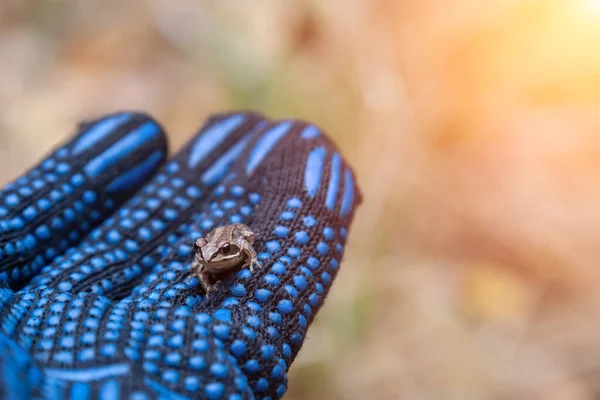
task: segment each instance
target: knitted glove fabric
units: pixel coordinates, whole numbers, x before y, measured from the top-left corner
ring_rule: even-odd
[[[74,139],[48,156],[46,160],[0,192],[0,271],[5,282],[0,287],[0,394],[1,398],[146,399],[221,399],[282,398],[287,388],[287,371],[301,347],[310,324],[321,307],[339,268],[349,227],[361,196],[352,171],[330,140],[316,126],[297,120],[271,121],[253,112],[213,115],[190,142],[166,163],[166,140],[158,123],[140,113],[120,113],[83,124]],[[189,275],[194,241],[217,226],[244,222],[258,235],[254,245],[262,267],[252,273],[246,268],[230,275],[206,298],[197,278]]]

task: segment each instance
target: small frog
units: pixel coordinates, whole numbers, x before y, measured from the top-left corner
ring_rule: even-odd
[[[223,279],[236,269],[249,266],[251,272],[254,272],[254,266],[259,267],[256,251],[252,247],[256,237],[253,231],[247,226],[243,224],[233,224],[215,228],[204,237],[196,240],[194,247],[194,260],[190,268],[193,275],[198,276],[203,287],[207,294],[215,288],[216,282]]]

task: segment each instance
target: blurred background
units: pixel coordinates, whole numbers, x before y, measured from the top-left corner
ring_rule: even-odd
[[[182,145],[211,112],[242,108],[259,110],[272,117],[303,117],[321,126],[332,136],[356,171],[365,199],[353,225],[343,267],[326,304],[309,333],[307,343],[291,369],[287,399],[600,399],[600,118],[600,0],[489,0],[485,2],[428,0],[257,0],[251,1],[145,0],[3,0],[0,6],[0,184],[10,181],[74,131],[77,121],[121,109],[139,109],[153,114],[169,131],[173,151]]]

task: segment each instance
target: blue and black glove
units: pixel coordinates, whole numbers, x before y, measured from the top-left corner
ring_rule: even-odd
[[[297,120],[271,121],[251,112],[213,115],[193,140],[168,161],[166,139],[161,126],[143,113],[119,113],[82,124],[73,140],[51,153],[44,161],[0,191],[0,398],[147,399],[214,399],[281,398],[287,389],[287,372],[303,343],[308,328],[320,308],[339,269],[349,226],[361,197],[352,172],[330,140],[317,127]],[[198,279],[190,274],[194,241],[218,226],[244,222],[257,234],[255,246],[262,269],[243,268],[225,279],[206,297]]]

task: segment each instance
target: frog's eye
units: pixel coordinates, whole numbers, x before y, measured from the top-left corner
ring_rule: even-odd
[[[228,255],[230,252],[231,251],[231,247],[229,243],[225,243],[220,249],[221,253],[224,255]]]
[[[234,254],[238,254],[240,252],[240,248],[236,245],[235,244],[225,243],[220,249],[220,253],[225,256]]]

